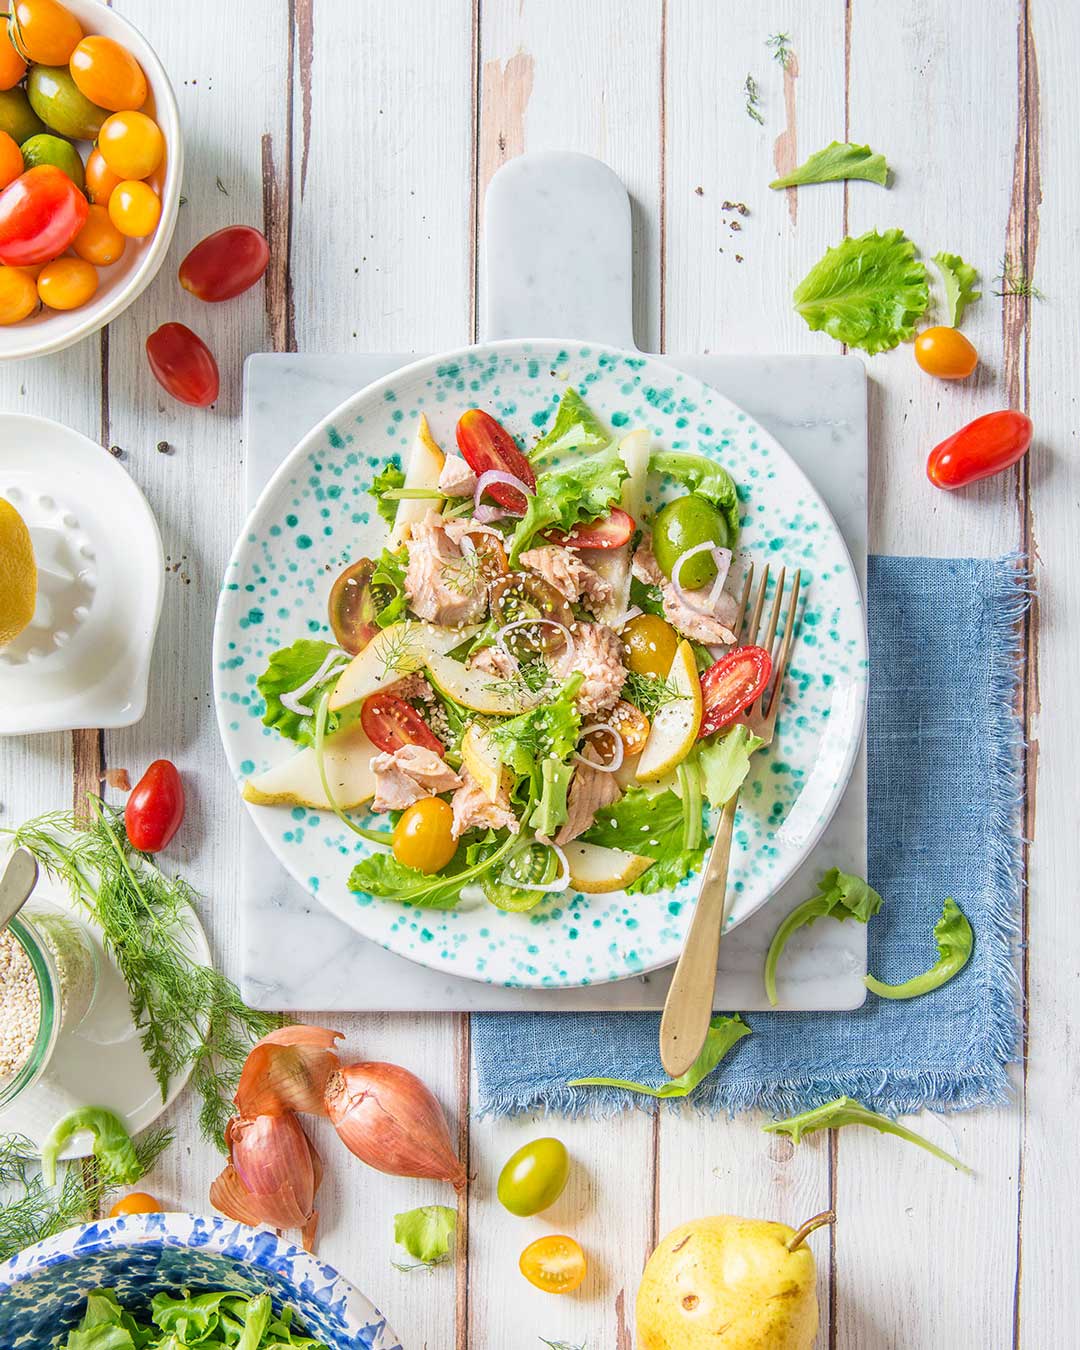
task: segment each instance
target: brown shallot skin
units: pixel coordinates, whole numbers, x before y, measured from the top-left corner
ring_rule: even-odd
[[[318,1218],[314,1203],[323,1175],[321,1159],[293,1112],[276,1115],[265,1115],[252,1118],[234,1117],[225,1130],[230,1162],[210,1186],[210,1204],[232,1219],[251,1225],[265,1224],[282,1229],[300,1229],[305,1248],[312,1251]]]
[[[369,1166],[388,1174],[450,1181],[459,1192],[466,1184],[466,1170],[453,1151],[447,1119],[438,1101],[419,1078],[406,1069],[390,1063],[368,1062],[343,1066],[327,1080],[325,1100],[327,1114],[347,1148]]]

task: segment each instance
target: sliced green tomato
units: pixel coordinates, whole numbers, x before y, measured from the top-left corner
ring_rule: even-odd
[[[495,875],[489,874],[482,879],[481,884],[488,901],[496,907],[509,912],[524,912],[534,908],[550,893],[521,885],[514,885],[512,879],[544,885],[554,880],[559,870],[559,859],[552,849],[529,842],[513,850]]]
[[[343,672],[331,696],[330,711],[335,712],[384,689],[388,688],[405,676],[421,669],[434,657],[453,650],[477,631],[477,626],[451,629],[440,629],[424,622],[404,620],[380,631],[352,660]]]

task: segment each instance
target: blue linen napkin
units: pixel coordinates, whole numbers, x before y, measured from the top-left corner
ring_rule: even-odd
[[[953,895],[975,930],[974,954],[960,975],[934,993],[901,1003],[869,996],[863,1008],[849,1013],[760,1013],[747,1016],[754,1033],[742,1039],[688,1100],[706,1110],[768,1109],[786,1116],[845,1093],[884,1113],[966,1108],[1001,1102],[1008,1094],[1007,1064],[1018,1058],[1019,990],[1012,951],[1018,934],[1021,875],[1020,801],[1022,732],[1014,707],[1019,672],[1019,623],[1029,599],[1028,575],[1020,559],[939,559],[872,556],[869,560],[868,605],[871,674],[868,717],[869,881],[886,899],[869,930],[869,967],[880,979],[896,983],[928,967],[935,955],[932,933],[945,897]],[[541,1108],[568,1114],[604,1114],[628,1105],[653,1109],[653,1099],[616,1090],[566,1087],[568,1079],[604,1075],[659,1085],[666,1081],[657,1053],[658,1015],[649,1013],[474,1014],[472,1032],[480,1113],[506,1114]]]

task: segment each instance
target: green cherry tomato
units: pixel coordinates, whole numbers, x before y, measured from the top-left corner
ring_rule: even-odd
[[[78,88],[67,68],[35,65],[30,68],[27,80],[27,92],[32,109],[51,131],[76,140],[94,140],[109,112],[90,102]]]
[[[653,546],[655,557],[665,575],[670,578],[680,556],[691,548],[711,540],[717,547],[728,547],[728,531],[726,523],[717,508],[704,498],[695,493],[667,503],[655,516],[653,531]],[[716,576],[716,565],[710,553],[703,552],[694,556],[680,571],[679,582],[684,589],[695,590],[708,585]]]
[[[28,139],[45,131],[45,126],[32,109],[25,90],[20,87],[0,91],[0,129],[6,132],[20,145]],[[0,29],[0,37],[5,36]]]
[[[59,137],[48,134],[39,134],[28,139],[21,147],[25,165],[27,169],[43,164],[51,164],[58,168],[70,178],[80,190],[85,190],[85,176],[83,162],[78,152],[71,143]]]
[[[499,1202],[511,1213],[520,1217],[532,1216],[547,1209],[557,1201],[565,1188],[569,1174],[569,1155],[561,1141],[551,1136],[528,1142],[512,1155],[501,1171],[497,1189]]]

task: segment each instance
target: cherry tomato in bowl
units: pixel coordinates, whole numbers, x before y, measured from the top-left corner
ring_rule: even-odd
[[[1032,422],[1025,414],[1017,410],[1001,410],[977,418],[937,445],[930,453],[927,463],[927,475],[933,485],[946,490],[957,489],[1000,472],[1018,462],[1028,450],[1032,436]]]
[[[489,471],[508,473],[521,481],[532,491],[536,485],[535,474],[529,462],[512,437],[498,421],[481,409],[473,408],[463,413],[457,424],[456,433],[457,443],[463,457],[478,477]],[[486,495],[509,511],[521,515],[525,512],[527,503],[521,491],[510,484],[494,483],[487,488]]]
[[[156,853],[166,846],[176,833],[183,819],[185,807],[183,784],[178,771],[170,760],[158,759],[152,763],[132,790],[125,808],[125,825],[129,843],[139,852]]]
[[[733,722],[762,693],[768,682],[772,667],[770,653],[763,648],[755,646],[744,646],[735,649],[720,659],[701,675],[703,711],[699,737],[707,736]]]
[[[570,1236],[550,1234],[537,1239],[526,1247],[519,1258],[519,1268],[529,1283],[543,1292],[560,1295],[572,1292],[582,1284],[587,1274],[586,1257],[580,1245]]]
[[[88,211],[87,199],[67,174],[52,165],[40,165],[25,172],[0,193],[0,263],[16,266],[44,263],[57,257],[67,248],[86,222]]]
[[[543,532],[543,536],[548,542],[583,550],[605,550],[619,547],[629,542],[634,532],[635,523],[632,517],[620,508],[614,508],[607,517],[576,525],[569,531],[551,530]]]
[[[924,371],[939,378],[953,380],[965,379],[974,371],[978,363],[978,354],[972,343],[955,328],[947,326],[937,326],[923,330],[917,337],[914,344],[914,352],[917,363]]]
[[[185,325],[173,322],[161,326],[146,339],[146,350],[152,372],[165,390],[177,400],[193,406],[210,406],[219,394],[220,376],[215,358],[201,338]]]
[[[364,701],[361,711],[361,722],[365,735],[379,750],[389,753],[408,745],[422,746],[441,756],[446,752],[443,744],[430,730],[415,709],[403,699],[387,691],[372,695]]]
[[[74,15],[57,0],[15,0],[15,4],[9,6],[8,21],[9,37],[17,53],[26,61],[57,66],[65,65],[83,36],[82,27]]]
[[[269,245],[261,232],[249,226],[230,226],[207,236],[191,250],[180,265],[178,276],[181,285],[197,298],[206,302],[218,303],[239,295],[257,283],[266,271],[269,259]]]
[[[105,36],[93,35],[82,38],[71,54],[68,65],[74,82],[84,96],[97,106],[114,112],[140,109],[148,97],[148,84],[143,70],[133,55],[119,43]]]

